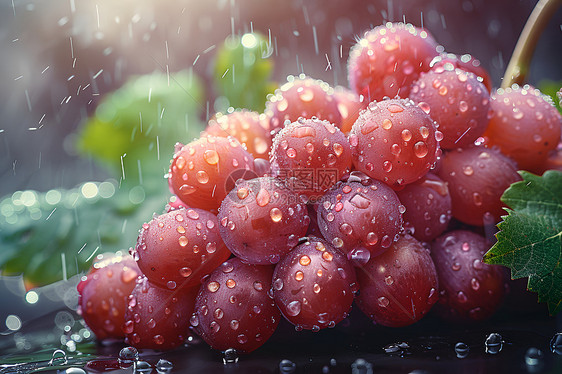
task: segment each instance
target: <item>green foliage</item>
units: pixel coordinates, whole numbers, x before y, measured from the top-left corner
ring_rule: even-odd
[[[226,97],[229,106],[236,108],[244,108],[260,112],[264,110],[265,103],[267,94],[272,93],[277,85],[270,81],[273,68],[273,60],[269,58],[273,52],[273,47],[264,36],[258,33],[248,33],[240,37],[228,37],[217,53],[214,69],[215,84],[219,95]]]
[[[203,127],[199,117],[203,107],[203,89],[198,77],[191,72],[185,71],[173,74],[156,73],[132,78],[119,89],[105,96],[98,105],[94,116],[86,120],[79,132],[77,147],[80,152],[108,165],[117,177],[123,174],[125,168],[125,178],[141,179],[139,168],[144,172],[162,175],[167,171],[174,144],[179,141],[185,143],[198,136]]]
[[[550,170],[540,177],[525,171],[520,171],[523,181],[512,184],[503,194],[502,201],[512,209],[507,209],[508,214],[498,226],[500,230],[497,236],[498,242],[484,255],[484,261],[489,264],[498,264],[510,267],[512,278],[529,277],[528,289],[538,293],[539,301],[547,303],[551,314],[559,312],[562,306],[562,172]]]
[[[63,279],[64,271],[67,278],[88,269],[95,255],[104,252],[128,251],[129,247],[134,246],[138,232],[143,222],[150,220],[153,214],[162,212],[168,195],[143,186],[125,187],[112,180],[100,183],[88,182],[78,188],[67,190],[52,190],[45,193],[39,193],[35,191],[19,191],[0,201],[0,265],[3,275],[24,274],[24,278],[29,286],[41,286]],[[166,187],[166,182],[162,178],[159,183]]]
[[[562,115],[562,109],[560,105],[561,98],[557,98],[557,92],[562,89],[562,81],[542,80],[544,81],[540,81],[537,87],[542,93],[551,97],[555,106]]]
[[[0,200],[0,269],[4,275],[22,274],[30,286],[45,285],[88,269],[96,253],[123,251],[134,245],[142,223],[150,220],[153,214],[162,212],[169,196],[167,184],[163,177],[168,169],[174,145],[178,141],[187,142],[198,135],[203,127],[200,121],[203,93],[198,78],[188,71],[169,75],[158,73],[133,78],[122,87],[102,99],[94,115],[83,124],[78,135],[77,147],[80,152],[108,165],[115,179],[101,183],[89,182],[70,190],[54,190],[46,192],[18,191]]]

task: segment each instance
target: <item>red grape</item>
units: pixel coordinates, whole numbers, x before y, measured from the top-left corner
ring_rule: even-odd
[[[229,250],[248,264],[270,264],[277,263],[283,255],[287,253],[298,244],[298,239],[306,233],[310,220],[307,214],[306,205],[300,201],[298,195],[288,188],[278,179],[270,177],[263,177],[241,182],[233,189],[221,205],[218,216],[220,233]]]
[[[342,86],[338,86],[335,90],[334,95],[337,101],[338,108],[342,118],[341,124],[339,127],[344,134],[348,134],[357,119],[361,111],[367,107],[367,103],[365,98]]]
[[[328,327],[333,327],[347,316],[354,298],[354,293],[357,289],[355,273],[353,266],[342,253],[332,247],[322,239],[314,237],[308,237],[306,241],[295,248],[277,264],[273,277],[272,288],[275,302],[287,320],[296,325],[298,329],[306,329],[316,331]]]
[[[437,312],[446,319],[463,322],[484,320],[493,315],[503,301],[505,280],[503,268],[483,263],[482,258],[491,245],[484,237],[469,231],[460,230],[449,232],[436,239],[432,244],[431,251],[439,279],[440,295],[436,308]]]
[[[399,327],[413,324],[422,318],[431,308],[438,299],[438,279],[434,264],[427,249],[411,236],[407,235],[401,237],[397,242],[393,243],[389,250],[377,257],[372,258],[367,264],[357,269],[357,275],[360,291],[356,299],[358,307],[375,322],[382,325],[392,327]]]
[[[421,109],[410,100],[404,99],[388,99],[382,101],[369,104],[368,109],[362,112],[349,134],[349,138],[355,167],[372,178],[383,181],[394,188],[400,188],[423,177],[434,164],[440,152],[438,140],[442,134],[436,130],[435,122]]]
[[[211,210],[217,209],[222,201],[234,184],[228,182],[232,179],[236,180],[241,177],[245,177],[245,173],[254,174],[254,159],[241,145],[237,140],[231,137],[226,138],[207,135],[184,146],[174,154],[169,173],[169,177],[175,194],[190,207]]]
[[[204,133],[220,137],[226,137],[231,136],[235,138],[246,147],[247,151],[255,158],[268,159],[272,141],[270,133],[270,120],[266,115],[244,109],[240,110],[230,111],[227,114],[217,113],[215,118],[211,119]]]
[[[448,64],[443,67],[437,67],[421,75],[411,88],[410,98],[419,104],[439,125],[439,129],[444,136],[439,145],[444,149],[452,149],[458,147],[464,147],[471,144],[484,133],[490,117],[490,96],[484,84],[480,82],[474,74],[459,69],[447,70]]]
[[[357,94],[362,95],[370,102],[388,97],[393,98],[398,95],[408,97],[411,83],[417,79],[420,73],[429,70],[429,64],[434,57],[438,55],[437,44],[431,35],[425,30],[415,27],[410,24],[396,23],[389,23],[379,26],[365,33],[365,36],[350,50],[348,65],[348,79],[351,87]]]
[[[77,287],[79,294],[79,312],[86,323],[99,340],[110,338],[123,338],[125,334],[122,328],[125,321],[125,313],[127,306],[127,298],[135,286],[135,281],[141,273],[135,261],[128,255],[122,256],[118,254],[98,255],[98,256],[87,276],[83,277]]]
[[[462,222],[472,225],[481,226],[487,223],[496,223],[500,221],[500,216],[505,214],[500,197],[510,184],[521,180],[514,162],[496,150],[478,146],[474,146],[469,148],[450,151],[444,154],[441,160],[438,176],[448,184],[452,202],[452,213],[455,218]]]
[[[314,119],[306,119],[302,118],[286,126],[275,136],[271,153],[271,166],[273,175],[286,180],[292,190],[313,199],[319,197],[347,174],[352,164],[350,146],[346,137],[337,127],[325,120]]]
[[[550,98],[542,94],[539,90],[529,86],[524,86],[498,90],[492,97],[491,104],[494,114],[485,134],[488,144],[498,146],[502,152],[515,160],[522,169],[533,171],[540,170],[547,158],[550,152],[556,148],[560,140],[562,124],[562,116],[554,106]]]
[[[318,226],[324,238],[335,247],[347,254],[348,258],[364,263],[372,257],[376,256],[388,249],[402,227],[402,213],[404,209],[394,191],[382,182],[368,179],[358,182],[356,177],[352,176],[347,182],[340,182],[324,195],[322,204],[318,208]]]
[[[182,208],[155,217],[148,223],[143,224],[133,254],[136,259],[141,270],[152,283],[165,288],[174,289],[187,289],[200,284],[200,280],[228,258],[231,255],[220,236],[217,217],[213,214],[201,209]]]
[[[206,280],[200,289],[196,301],[194,313],[190,320],[191,324],[199,335],[214,349],[221,350],[232,348],[239,352],[250,352],[258,348],[266,342],[276,329],[280,319],[280,314],[275,304],[268,294],[270,289],[273,272],[273,266],[258,266],[243,264],[240,259],[233,258],[219,266]]]
[[[306,77],[303,73],[297,77],[290,76],[287,78],[288,82],[284,84],[271,95],[266,103],[266,115],[271,116],[271,126],[272,130],[280,129],[284,127],[285,121],[294,122],[300,117],[309,118],[316,117],[320,119],[325,120],[337,126],[341,125],[341,115],[338,108],[337,102],[333,94],[333,89],[325,82]]]
[[[126,342],[138,348],[146,348],[162,350],[172,349],[183,344],[189,333],[189,318],[194,308],[194,304],[197,288],[192,288],[183,292],[173,291],[158,287],[149,282],[146,277],[142,277],[137,282],[136,286],[129,297],[127,310],[125,316],[124,330],[126,334]]]
[[[458,68],[474,74],[479,77],[479,79],[486,87],[488,92],[492,92],[492,81],[488,72],[481,66],[480,61],[469,54],[464,54],[460,56],[449,53],[442,53],[434,58],[430,63],[430,67],[433,69],[440,68],[451,70]]]
[[[406,209],[403,215],[404,225],[407,231],[417,239],[423,242],[430,241],[443,233],[446,229],[451,218],[452,203],[447,184],[435,175],[428,173],[425,177],[418,181],[408,185],[402,190],[397,192],[398,197]]]

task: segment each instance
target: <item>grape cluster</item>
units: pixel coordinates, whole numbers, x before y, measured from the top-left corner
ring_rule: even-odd
[[[350,88],[334,87],[304,75],[292,76],[268,100],[263,114],[240,109],[214,116],[199,139],[176,146],[167,177],[172,196],[165,212],[143,225],[131,256],[100,258],[79,285],[81,315],[99,338],[125,338],[128,343],[140,348],[169,349],[180,346],[189,334],[196,333],[214,349],[252,352],[268,340],[283,317],[298,329],[315,331],[333,327],[347,317],[354,301],[360,310],[378,324],[394,327],[411,325],[432,310],[444,319],[460,322],[478,321],[490,317],[501,305],[507,279],[502,268],[482,264],[482,256],[492,245],[481,229],[498,223],[504,211],[500,196],[510,184],[519,180],[518,168],[539,172],[559,156],[562,117],[543,94],[529,86],[493,91],[489,75],[475,58],[444,53],[427,30],[401,23],[387,23],[367,32],[350,51],[348,66]]]

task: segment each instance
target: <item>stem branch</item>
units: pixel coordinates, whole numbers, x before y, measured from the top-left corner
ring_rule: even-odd
[[[559,6],[562,5],[562,0],[539,0],[529,17],[518,40],[504,75],[501,87],[506,88],[515,83],[522,85],[524,83],[535,48],[541,34],[551,18],[554,14]]]

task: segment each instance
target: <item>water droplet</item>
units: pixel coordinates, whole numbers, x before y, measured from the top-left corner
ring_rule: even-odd
[[[65,351],[60,349],[56,349],[53,353],[51,359],[48,364],[50,366],[59,366],[66,365],[68,361],[67,358]],[[133,347],[128,347],[131,348]],[[138,352],[137,355],[138,357]]]
[[[438,91],[439,95],[443,96],[447,94],[448,90],[446,86],[443,86],[439,87]]]
[[[476,278],[472,278],[471,281],[471,285],[472,289],[474,289],[476,291],[480,288],[480,284],[478,280]]]
[[[256,202],[258,206],[263,207],[265,206],[269,203],[270,199],[270,193],[266,190],[267,189],[261,188],[256,196]]]
[[[295,158],[297,154],[296,150],[293,148],[288,148],[286,151],[286,155],[290,158]]]
[[[383,296],[377,299],[378,301],[378,305],[381,307],[387,307],[389,304],[389,299]]]
[[[183,247],[187,246],[189,241],[188,241],[187,237],[182,235],[178,240],[180,246]]]
[[[461,265],[457,262],[453,263],[451,267],[453,269],[451,270],[458,271],[461,269]]]
[[[295,280],[300,281],[304,278],[304,273],[300,270],[295,273]]]
[[[164,359],[160,359],[157,363],[155,367],[156,367],[157,372],[163,374],[171,372],[173,365],[170,361]]]
[[[526,351],[525,356],[525,363],[529,366],[536,368],[542,364],[543,364],[542,359],[543,361],[544,356],[543,352],[539,349],[534,347],[531,347]]]
[[[284,286],[283,282],[281,278],[276,278],[273,282],[273,288],[278,291],[282,290],[283,286]]]
[[[304,255],[300,258],[299,263],[303,266],[308,266],[311,262],[310,256]]]
[[[238,354],[236,350],[232,348],[230,348],[224,351],[223,359],[223,363],[226,365],[229,364],[233,364],[238,362],[239,358]]]
[[[374,122],[368,121],[366,122],[365,122],[361,128],[361,133],[364,135],[366,135],[378,128],[378,124]],[[351,143],[351,139],[350,137],[350,141]],[[355,139],[357,139],[356,136]]]
[[[389,112],[394,113],[399,113],[404,111],[404,108],[401,106],[397,104],[390,104],[387,109]]]
[[[460,291],[457,293],[457,297],[460,303],[465,303],[467,302],[467,298],[466,294],[462,291]]]
[[[209,283],[207,287],[209,291],[213,293],[217,291],[219,289],[220,285],[218,282],[214,281],[213,281]]]
[[[416,142],[414,146],[414,152],[416,156],[416,157],[421,158],[425,157],[428,153],[428,148],[425,142],[419,141],[420,142]]]
[[[458,358],[462,359],[467,357],[470,349],[468,345],[462,342],[459,342],[455,344],[455,352]]]
[[[550,348],[551,352],[556,354],[558,355],[562,355],[562,333],[558,333],[553,336],[553,337],[550,342]]]
[[[420,102],[418,105],[419,108],[423,110],[426,114],[429,114],[431,110],[430,105],[428,103],[424,102]]]
[[[153,369],[149,362],[143,361],[138,361],[135,368],[136,370],[136,372],[146,373],[150,373]]]
[[[384,119],[382,123],[382,125],[383,129],[388,130],[392,128],[392,121],[389,119]]]
[[[129,365],[138,360],[139,356],[138,350],[133,347],[129,346],[120,350],[118,357],[118,359],[120,366],[127,365]]]
[[[401,135],[402,139],[406,142],[410,141],[412,137],[412,134],[410,130],[406,129],[404,129],[403,131],[402,129]]]
[[[297,300],[296,300],[287,304],[286,308],[287,310],[287,314],[290,316],[297,316],[301,311],[301,302]]]
[[[271,219],[273,222],[277,222],[281,221],[282,217],[282,213],[280,209],[276,208],[272,208],[270,211],[270,215]]]
[[[338,143],[334,143],[332,149],[333,147],[334,153],[335,151],[336,156],[340,156],[343,153],[344,149],[342,145]]]
[[[389,172],[391,171],[393,167],[391,162],[387,160],[383,162],[383,169],[385,172]]]
[[[202,184],[206,184],[209,180],[209,176],[205,171],[201,170],[196,173],[196,178],[198,182]]]
[[[204,153],[204,158],[206,162],[210,165],[216,165],[219,161],[219,157],[218,153],[214,150],[206,150]]]
[[[232,279],[228,279],[226,282],[226,286],[230,289],[234,288],[236,286],[236,282]]]
[[[487,336],[487,337],[485,341],[486,353],[491,354],[496,354],[500,352],[502,350],[503,346],[503,341],[501,335],[497,333],[492,333]]]
[[[483,268],[483,264],[480,259],[475,259],[473,262],[473,268],[477,270],[481,270]]]
[[[296,369],[296,364],[293,362],[287,359],[282,359],[279,364],[279,368],[280,374],[287,374],[294,373]]]
[[[461,100],[460,102],[459,100],[459,108],[460,112],[464,113],[465,112],[468,110],[468,105],[466,101]]]
[[[352,374],[373,374],[373,371],[372,364],[363,359],[359,358],[353,362],[351,366],[352,372]]]

